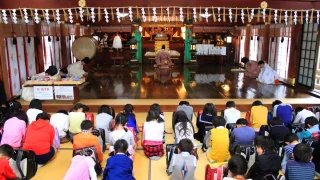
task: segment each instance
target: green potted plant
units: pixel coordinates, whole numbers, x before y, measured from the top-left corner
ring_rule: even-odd
[[[186,19],[188,18],[184,19],[183,23],[188,26],[191,26],[193,23],[193,19],[192,18],[190,19]]]
[[[137,18],[132,21],[134,26],[138,26],[141,25],[142,22],[140,18]]]

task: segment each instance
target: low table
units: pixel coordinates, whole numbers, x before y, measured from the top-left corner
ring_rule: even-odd
[[[123,57],[118,56],[114,57],[111,57],[112,61],[113,59],[114,65],[113,63],[112,67],[123,67],[122,62],[122,60],[125,58]],[[120,65],[116,65],[116,60],[120,60]]]

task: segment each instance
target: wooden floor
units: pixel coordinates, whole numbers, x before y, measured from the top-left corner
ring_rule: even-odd
[[[38,169],[36,176],[31,180],[55,180],[62,179],[67,171],[72,159],[72,143],[62,144],[61,148],[54,159],[46,165]],[[163,156],[157,161],[151,161],[144,155],[143,150],[137,150],[135,151],[134,168],[134,175],[137,180],[162,180],[169,179],[169,175],[168,177],[165,170],[166,168],[166,163],[165,156]],[[201,151],[201,148],[198,148],[198,152],[199,156],[198,165],[195,174],[196,179],[200,180],[204,179],[205,167],[208,163],[206,156],[206,154]],[[171,123],[172,112],[165,112],[165,128],[166,132],[172,132]],[[147,113],[136,113],[137,121],[140,127],[145,120]],[[174,138],[173,134],[166,134],[165,138],[167,144],[171,144],[174,142]],[[106,151],[103,156],[104,158],[102,165],[104,168],[108,157],[108,151]],[[137,146],[141,149],[140,141]],[[243,118],[245,115],[243,112],[242,114]],[[195,123],[195,117],[192,122]],[[195,128],[197,126],[194,124]],[[196,143],[200,144],[199,142]],[[101,177],[98,178],[101,179]]]

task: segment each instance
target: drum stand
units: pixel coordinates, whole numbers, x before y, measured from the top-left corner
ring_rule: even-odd
[[[117,47],[116,51],[117,49],[117,53],[116,57],[111,57],[111,59],[112,59],[114,63],[111,67],[123,67],[124,65],[122,63],[122,59],[123,61],[124,57],[120,57],[119,54],[119,50]],[[116,65],[116,60],[120,60],[120,65]]]

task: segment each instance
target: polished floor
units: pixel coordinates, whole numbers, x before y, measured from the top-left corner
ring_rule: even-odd
[[[247,79],[242,72],[231,72],[232,69],[237,67],[227,66],[212,65],[204,66],[188,66],[178,65],[170,69],[158,69],[149,64],[133,67],[126,66],[124,67],[118,67],[102,66],[93,68],[85,85],[81,88],[80,95],[81,99],[227,99],[225,98],[242,99],[271,98],[310,98],[311,96],[300,91],[283,85],[269,85],[257,83],[254,79]]]

